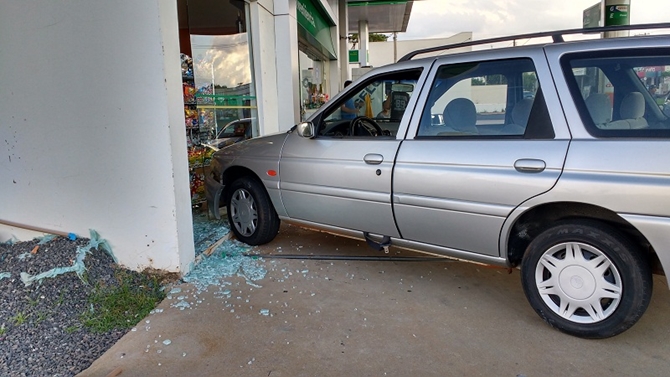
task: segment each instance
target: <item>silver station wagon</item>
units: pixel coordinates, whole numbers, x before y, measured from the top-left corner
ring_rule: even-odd
[[[416,51],[397,63],[372,70],[341,92],[309,119],[285,133],[252,139],[215,152],[207,182],[208,206],[218,218],[218,208],[225,205],[232,230],[238,239],[253,246],[274,240],[281,220],[367,241],[379,250],[391,246],[485,264],[520,268],[522,285],[530,305],[550,325],[569,334],[586,338],[606,338],[628,330],[646,311],[652,292],[652,274],[670,270],[670,120],[659,99],[670,90],[670,35],[661,35],[564,41],[563,36],[585,30],[569,30],[474,42]],[[470,46],[530,37],[547,37],[539,44],[461,52]],[[670,28],[670,24],[632,26],[627,29]],[[439,52],[443,55],[414,58]]]

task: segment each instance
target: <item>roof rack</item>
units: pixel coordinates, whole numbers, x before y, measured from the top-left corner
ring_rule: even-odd
[[[399,62],[410,60],[417,55],[428,53],[453,49],[471,46],[510,41],[521,39],[527,39],[543,37],[552,37],[554,43],[564,42],[563,36],[575,34],[588,34],[618,31],[656,29],[670,28],[670,23],[653,23],[649,24],[625,25],[589,28],[572,29],[542,32],[521,34],[517,35],[478,40],[464,42],[440,46],[432,47],[416,50],[407,54],[400,59]]]

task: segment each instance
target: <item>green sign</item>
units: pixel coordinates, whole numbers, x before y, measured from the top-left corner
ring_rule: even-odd
[[[337,57],[331,36],[330,27],[334,25],[327,21],[320,11],[315,6],[311,0],[297,0],[296,6],[298,23],[307,33],[312,38],[307,38],[310,43],[321,49],[325,49],[333,58]]]
[[[629,13],[630,5],[621,4],[617,5],[605,5],[605,26],[629,25]]]
[[[359,50],[349,50],[349,63],[358,63],[359,61]]]
[[[255,108],[256,106],[252,105],[252,101],[256,100],[256,96],[244,95],[222,95],[218,94],[216,95],[196,94],[196,101],[200,108],[204,105],[232,108]]]

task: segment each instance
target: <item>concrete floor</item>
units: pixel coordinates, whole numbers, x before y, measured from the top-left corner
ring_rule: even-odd
[[[268,271],[267,277],[255,283],[263,287],[248,286],[242,278],[229,278],[230,287],[213,287],[198,294],[192,284],[181,284],[182,294],[194,303],[192,308],[183,310],[173,307],[178,298],[167,299],[158,307],[163,311],[147,317],[80,376],[481,376],[666,376],[670,374],[670,293],[663,277],[654,277],[655,289],[649,309],[635,326],[619,336],[604,340],[584,340],[562,334],[546,325],[527,304],[520,283],[519,272],[458,262],[417,262],[278,260],[258,260]],[[263,254],[380,255],[361,242],[290,226],[282,226],[279,236],[271,244],[253,249]],[[231,290],[230,298],[221,297],[220,289]]]

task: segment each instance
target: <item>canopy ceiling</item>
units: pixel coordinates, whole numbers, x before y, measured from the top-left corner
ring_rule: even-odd
[[[368,24],[369,32],[380,33],[406,32],[413,3],[413,0],[348,0],[348,26],[349,32],[355,32],[358,28],[359,20],[367,20]]]

